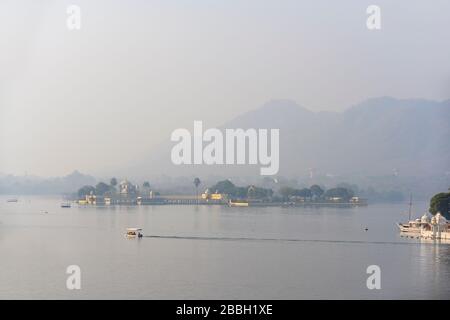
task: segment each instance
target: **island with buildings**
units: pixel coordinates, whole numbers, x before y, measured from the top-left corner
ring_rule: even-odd
[[[87,185],[82,187],[78,190],[76,202],[80,205],[103,205],[107,206],[114,205],[225,205],[238,207],[259,206],[340,206],[344,207],[353,206],[367,206],[367,200],[354,195],[352,190],[342,187],[331,188],[327,190],[319,185],[313,185],[309,188],[298,189],[286,186],[274,190],[253,185],[243,186],[237,186],[229,180],[223,180],[199,192],[200,178],[195,178],[193,182],[195,193],[191,194],[161,193],[152,189],[148,182],[138,185],[134,184],[126,179],[118,183],[117,179],[112,178],[109,184],[101,182],[95,186]]]

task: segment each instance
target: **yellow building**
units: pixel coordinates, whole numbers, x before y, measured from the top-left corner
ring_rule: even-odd
[[[210,195],[210,199],[213,200],[222,200],[224,199],[224,195],[222,194],[214,193]]]
[[[210,193],[209,189],[206,189],[204,193],[202,193],[201,198],[208,201],[210,200],[215,201],[225,201],[225,203],[228,199],[228,198],[226,194],[218,193]]]

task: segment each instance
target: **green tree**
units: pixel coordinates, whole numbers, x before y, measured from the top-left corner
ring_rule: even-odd
[[[229,180],[224,180],[216,183],[216,184],[209,188],[213,192],[221,193],[226,194],[231,197],[243,199],[261,199],[268,198],[272,197],[273,193],[272,189],[267,189],[254,186],[255,185],[250,185],[246,187],[242,187],[236,186]]]
[[[150,183],[147,181],[143,183],[143,187],[146,188],[150,188]]]
[[[248,186],[247,191],[247,197],[250,199],[267,199],[271,198],[273,194],[273,190],[271,189],[262,188],[258,187],[251,185],[253,186]]]
[[[333,188],[326,191],[325,193],[325,197],[329,198],[333,197],[337,197],[342,198],[342,199],[347,201],[352,197],[354,196],[353,191],[340,187],[336,187],[338,188]]]
[[[90,193],[95,193],[95,188],[93,186],[87,185],[85,186],[84,186],[78,190],[78,196],[79,198],[83,198],[87,195],[92,194]]]
[[[248,188],[244,187],[235,187],[233,191],[230,194],[235,197],[243,199],[247,198],[248,194]]]
[[[445,218],[450,219],[450,193],[438,193],[431,198],[429,212],[434,215],[440,212]]]
[[[235,191],[235,185],[229,180],[218,181],[214,186],[211,187],[211,191],[230,195],[234,195]]]
[[[114,176],[112,179],[111,177],[110,184],[112,187],[118,186],[117,185],[118,183],[116,178]]]
[[[282,187],[279,192],[285,201],[290,199],[289,198],[289,197],[295,194],[295,189],[291,187]]]
[[[110,185],[109,192],[114,193],[116,193],[116,187],[118,183],[117,179],[114,176],[110,181]]]
[[[96,185],[95,190],[96,195],[101,196],[105,195],[105,193],[109,192],[111,189],[111,187],[107,184],[103,182],[100,182]]]
[[[301,197],[307,198],[311,198],[312,197],[312,193],[310,189],[306,188],[304,188],[300,190],[295,190],[294,195]]]
[[[324,193],[324,190],[318,185],[312,185],[310,188],[311,192],[314,197],[321,198]]]

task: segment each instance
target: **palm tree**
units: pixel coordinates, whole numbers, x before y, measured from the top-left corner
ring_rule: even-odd
[[[196,199],[198,205],[198,187],[201,183],[200,179],[197,176],[194,180],[194,184],[196,189]]]
[[[110,189],[111,193],[114,193],[112,194],[116,193],[116,187],[118,183],[117,179],[114,176],[112,179],[111,177],[110,184],[111,188]]]

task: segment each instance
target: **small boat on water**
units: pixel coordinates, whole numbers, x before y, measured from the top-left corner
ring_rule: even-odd
[[[295,206],[295,202],[291,202],[293,201],[289,202],[283,202],[282,204],[282,208],[286,208]]]
[[[10,198],[12,199],[7,199],[7,202],[10,203],[14,203],[18,202],[18,199],[16,198]]]
[[[396,223],[399,228],[401,232],[410,233],[420,233],[422,227],[429,223],[429,218],[426,214],[420,218],[418,218],[414,220],[410,220],[409,222],[405,223]]]
[[[411,233],[420,233],[421,229],[421,228],[424,224],[425,223],[430,222],[427,220],[429,220],[428,216],[425,214],[422,218],[418,218],[414,220],[411,220],[412,206],[412,195],[410,196],[409,207],[409,213],[408,211],[409,218],[407,223],[397,223],[398,228],[399,226],[400,232]]]
[[[125,237],[128,238],[139,238],[143,237],[142,232],[141,234],[142,228],[127,228],[126,231]]]
[[[71,203],[67,202],[61,204],[61,208],[71,208]]]
[[[230,207],[247,207],[249,206],[249,202],[244,200],[229,200],[229,203],[228,203]]]
[[[399,228],[400,228],[401,236],[422,238],[425,239],[441,239],[450,240],[450,223],[446,220],[444,216],[439,213],[430,218],[426,213],[419,219],[411,221],[407,224],[398,224]]]
[[[397,223],[398,227],[399,227],[401,236],[416,238],[435,240],[450,240],[450,224],[444,216],[439,212],[431,217],[426,213],[420,218],[413,220],[411,218],[412,196],[409,205],[409,223]]]

